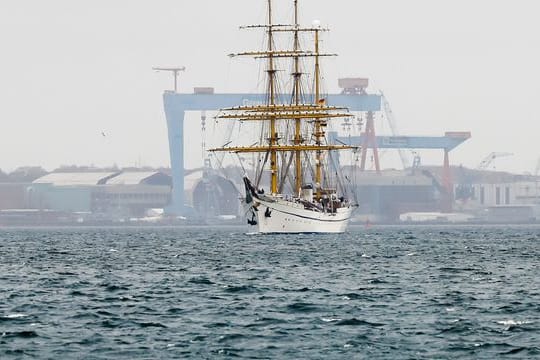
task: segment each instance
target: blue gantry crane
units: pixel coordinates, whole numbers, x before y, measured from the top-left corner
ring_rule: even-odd
[[[377,149],[444,149],[444,167],[443,186],[450,192],[452,186],[449,168],[448,153],[471,136],[470,132],[447,132],[442,136],[435,137],[417,136],[375,136],[374,113],[381,110],[381,95],[373,94],[368,94],[365,90],[367,86],[367,79],[349,78],[340,80],[340,85],[343,90],[341,94],[331,94],[327,96],[327,103],[348,107],[350,111],[367,113],[366,131],[358,136],[339,137],[337,132],[329,132],[329,138],[365,147],[362,151],[367,151],[370,147],[377,155]],[[176,84],[175,91],[164,91],[163,98],[167,123],[170,157],[173,185],[171,204],[167,210],[168,214],[188,215],[192,210],[184,204],[184,116],[187,111],[211,111],[240,104],[257,103],[263,103],[265,99],[265,94],[215,94],[213,88],[196,88],[193,94],[178,93]],[[402,157],[403,164],[407,166],[407,161]],[[388,102],[384,98],[385,106],[389,107]],[[381,171],[377,160],[377,170]]]
[[[166,209],[169,214],[182,215],[188,215],[192,211],[184,203],[184,116],[187,111],[210,111],[228,107],[251,103],[265,103],[265,94],[215,94],[211,88],[199,88],[192,94],[185,94],[172,91],[164,91],[163,98],[167,125],[173,185],[171,205]],[[327,97],[327,103],[348,107],[352,111],[370,112],[380,111],[380,96],[372,94],[361,95],[357,94],[332,94]]]

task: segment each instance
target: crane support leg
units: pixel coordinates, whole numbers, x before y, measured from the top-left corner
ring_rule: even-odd
[[[375,132],[374,123],[373,112],[369,111],[367,114],[366,128],[362,147],[361,166],[361,171],[365,171],[365,166],[368,148],[371,148],[373,152],[373,157],[377,173],[380,174],[380,165],[379,161],[377,140]]]
[[[453,195],[453,184],[451,171],[449,163],[449,150],[445,148],[444,153],[444,159],[442,180],[442,184],[445,191],[441,198],[441,207],[443,212],[452,212],[452,205],[454,196]]]

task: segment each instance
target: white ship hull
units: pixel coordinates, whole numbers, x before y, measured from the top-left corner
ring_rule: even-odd
[[[298,203],[277,198],[269,201],[259,198],[254,201],[255,212],[257,219],[257,225],[259,233],[343,233],[346,229],[350,218],[354,208],[350,206],[337,209],[335,212],[323,212],[305,209],[303,205]]]

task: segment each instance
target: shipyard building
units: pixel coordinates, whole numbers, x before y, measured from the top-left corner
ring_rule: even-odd
[[[170,202],[171,183],[170,176],[160,172],[150,171],[152,172],[58,172],[48,174],[33,181],[26,191],[26,200],[28,207],[36,209],[44,209],[67,213],[90,214],[94,217],[111,218],[121,218],[140,217],[144,216],[147,209],[164,207]]]

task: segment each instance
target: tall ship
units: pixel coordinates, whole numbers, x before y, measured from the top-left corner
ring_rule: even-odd
[[[257,228],[259,233],[341,233],[345,231],[354,209],[359,205],[347,195],[350,179],[342,174],[335,153],[342,150],[355,151],[354,147],[343,143],[333,144],[327,139],[326,129],[331,120],[342,119],[353,116],[347,108],[328,104],[322,91],[320,58],[336,55],[320,52],[320,35],[328,30],[315,21],[309,26],[300,26],[298,0],[294,0],[293,23],[281,24],[274,21],[273,0],[267,0],[267,20],[265,24],[244,26],[243,29],[258,29],[264,31],[266,48],[262,50],[238,53],[230,56],[249,56],[263,60],[266,99],[263,104],[253,104],[221,109],[216,118],[226,121],[257,122],[258,140],[250,145],[226,145],[209,151],[248,154],[257,158],[253,171],[246,171],[243,180],[245,187],[245,196],[242,200],[248,223]]]

